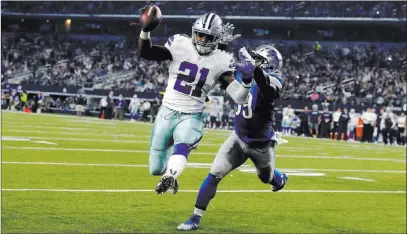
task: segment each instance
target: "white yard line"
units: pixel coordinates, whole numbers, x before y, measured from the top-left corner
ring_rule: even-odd
[[[33,188],[5,188],[1,191],[16,192],[74,192],[87,193],[94,192],[115,193],[119,193],[140,192],[154,192],[154,190],[148,189],[55,189]],[[360,190],[282,190],[277,193],[283,192],[284,193],[356,193],[379,194],[406,194],[406,191],[382,191],[378,190],[374,191]],[[271,190],[217,190],[217,193],[272,193]],[[178,192],[191,193],[196,193],[200,190],[181,190]]]
[[[29,139],[40,140],[45,140],[64,141],[79,141],[98,142],[103,142],[122,143],[145,143],[149,145],[150,141],[130,140],[123,140],[111,139],[113,140],[108,139],[104,139],[86,138],[69,138],[49,137],[45,137],[29,136],[21,137],[23,136],[14,137],[4,136],[1,138],[12,139],[27,139],[27,142]],[[206,143],[201,143],[198,145],[207,146],[219,146],[222,144],[208,143],[210,142]]]
[[[84,148],[64,148],[42,147],[23,147],[7,146],[3,146],[2,149],[25,150],[33,150],[56,151],[71,151],[94,152],[110,152],[133,153],[147,153],[150,151],[144,150],[130,150],[110,149],[106,149]],[[348,156],[317,156],[295,155],[277,155],[277,158],[290,158],[313,159],[330,159],[349,160],[372,161],[381,161],[392,162],[405,163],[406,161],[405,159],[387,158],[368,158]],[[215,156],[216,152],[211,153],[209,152],[201,152],[193,151],[192,154],[195,155],[208,155]]]
[[[86,163],[64,162],[44,162],[22,161],[3,161],[0,163],[5,164],[28,165],[45,165],[68,166],[90,166],[113,167],[138,167],[147,168],[149,164],[117,164],[95,163]],[[307,168],[278,168],[282,171],[290,171],[294,170],[299,171],[308,171],[312,172],[316,171],[323,172],[350,172],[371,173],[385,173],[402,174],[406,174],[406,171],[400,170],[376,170],[354,169],[329,169]],[[210,168],[212,164],[210,163],[195,163],[191,162],[186,165],[192,168]],[[246,169],[253,169],[255,168],[247,165],[241,165],[242,170]]]
[[[376,182],[377,180],[368,179],[356,177],[336,177],[340,179],[351,180],[364,181],[371,182]]]
[[[68,166],[91,166],[112,167],[139,167],[146,168],[150,165],[146,164],[115,164],[85,163],[79,163],[59,162],[23,162],[7,161],[3,161],[2,164],[6,164],[27,165],[47,165]],[[187,165],[188,167],[197,168],[205,168],[207,169],[211,167],[211,164],[199,163],[188,163]]]
[[[94,132],[90,133],[80,132],[66,132],[68,131],[60,132],[41,131],[39,130],[15,130],[17,129],[8,130],[2,129],[2,133],[4,134],[6,132],[14,132],[33,133],[45,133],[48,135],[54,135],[52,134],[61,135],[87,135],[95,137],[99,134],[109,134],[106,136],[113,137],[134,137],[149,138],[151,137],[146,135],[128,134],[120,134],[105,132]]]
[[[52,137],[30,136],[4,136],[1,138],[10,139],[26,139],[24,138],[33,139],[49,140],[72,141],[78,141],[101,142],[105,142],[126,143],[150,143],[150,141],[125,140],[111,139],[106,139],[84,138],[80,138],[58,137]],[[323,148],[317,147],[302,147],[288,146],[284,145],[282,146],[278,146],[276,150],[280,149],[288,150],[288,152],[300,152],[304,150],[320,150]],[[76,133],[66,132],[58,132],[36,131],[31,132],[37,132],[53,134],[53,133],[57,134],[74,135],[90,135],[95,136],[95,133],[82,133],[74,132]],[[109,136],[116,137],[128,137],[145,138],[149,138],[151,135],[145,135],[123,134],[113,134]],[[200,143],[199,146],[217,146],[221,147],[222,143],[211,143]],[[13,132],[30,132],[23,130],[2,130],[6,132],[8,131]],[[354,150],[352,149],[340,148],[341,151],[351,152]],[[377,149],[369,149],[372,150],[377,151]],[[401,156],[407,156],[402,154]],[[376,152],[379,153],[381,152]]]
[[[120,123],[124,125],[130,124],[131,125],[137,124],[146,125],[152,125],[152,123],[146,122],[141,122],[131,123],[130,121],[108,120],[102,120],[95,117],[82,117],[80,118],[76,116],[70,115],[48,114],[35,114],[20,112],[14,112],[6,111],[2,110],[1,112],[12,114],[21,115],[27,115],[39,117],[44,116],[49,117],[60,118],[64,118],[71,119],[71,121],[80,122],[92,123],[97,124],[115,124]],[[339,146],[336,142],[331,142],[334,141],[329,139],[311,138],[307,137],[287,136],[281,136],[284,138],[291,138],[296,139],[300,138],[308,140],[326,141],[329,144],[335,147],[342,147],[344,146],[349,147],[353,147],[359,150],[362,145],[366,149],[371,149],[375,147],[381,150],[384,146],[383,145],[369,144],[363,144],[359,142],[350,142],[346,143],[342,142],[343,146]],[[227,136],[232,130],[216,129],[205,129],[206,132],[211,132],[218,133],[215,135],[223,135]],[[7,116],[2,119],[3,123],[11,119],[11,123],[21,124],[20,123],[12,121],[12,119]],[[404,147],[398,147],[401,148],[406,148]],[[389,149],[389,147],[386,148]]]

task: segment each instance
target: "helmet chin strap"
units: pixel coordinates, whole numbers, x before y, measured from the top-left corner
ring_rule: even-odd
[[[195,43],[194,42],[195,48],[200,55],[207,55],[213,52],[213,49],[212,49],[209,51],[205,53],[204,52],[200,52],[198,49],[198,46],[205,48],[204,46],[199,45]]]

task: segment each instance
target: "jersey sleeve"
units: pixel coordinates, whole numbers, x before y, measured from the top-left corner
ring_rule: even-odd
[[[235,71],[235,60],[232,54],[224,51],[222,51],[220,55],[219,59],[216,60],[217,63],[219,63],[219,72],[215,75],[215,79],[218,80],[223,74],[228,73],[234,73]]]
[[[187,42],[191,39],[186,35],[182,34],[177,34],[168,38],[168,39],[164,46],[169,50],[174,60],[176,60],[182,56],[185,52],[185,47],[186,49],[185,43],[189,43]]]

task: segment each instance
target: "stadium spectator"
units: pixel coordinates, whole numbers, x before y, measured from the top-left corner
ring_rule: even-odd
[[[385,113],[385,109],[386,108],[382,107],[379,112],[377,116],[376,123],[376,127],[377,131],[376,138],[377,142],[383,142],[383,136],[382,132],[383,128],[381,126],[381,122],[384,111]]]
[[[344,108],[343,113],[341,113],[338,123],[338,130],[337,139],[338,141],[341,139],[342,133],[344,136],[344,140],[347,141],[348,139],[348,125],[350,118],[347,108]]]
[[[39,96],[39,92],[38,92],[34,94],[33,95],[31,98],[31,105],[30,103],[31,108],[31,112],[33,113],[37,113],[38,107]]]
[[[320,137],[321,138],[330,138],[329,133],[330,135],[330,131],[332,120],[332,116],[325,107],[323,110],[323,112],[321,116],[320,114],[319,121],[321,126]]]
[[[108,107],[107,97],[104,97],[100,100],[99,105],[100,109],[99,118],[102,118],[102,116],[106,116],[107,114],[107,105]]]
[[[273,1],[241,2],[229,2],[226,5],[223,1],[217,2],[194,1],[192,2],[161,2],[156,2],[164,13],[171,15],[178,15],[182,14],[193,15],[200,15],[208,11],[215,12],[221,15],[262,16],[283,16],[290,17],[294,16],[301,17],[354,17],[395,18],[406,18],[406,5],[403,1],[397,2],[390,2],[386,1],[376,2],[329,2],[329,4],[323,1],[305,2],[293,1],[295,2]],[[1,4],[3,13],[12,12],[40,13],[79,14],[132,14],[139,13],[146,2],[123,2],[105,1],[88,4],[88,2],[56,2],[52,1],[42,2],[19,2],[7,1]]]
[[[151,109],[151,105],[150,101],[146,100],[145,100],[142,105],[142,108],[141,109],[143,114],[142,115],[141,119],[144,121],[149,121],[149,117]],[[151,122],[151,119],[150,120]]]
[[[110,119],[112,118],[114,105],[113,94],[114,94],[113,91],[110,91],[108,96],[106,97],[107,107],[106,105],[106,110],[105,119]]]
[[[83,112],[85,112],[86,101],[86,97],[85,96],[81,94],[77,94],[76,99],[75,97],[75,102],[76,106],[75,107],[77,114],[78,117],[81,117]]]
[[[275,108],[275,111],[273,112],[274,116],[273,121],[274,126],[273,127],[275,131],[281,132],[282,130],[283,111],[283,109],[281,105],[279,107]]]
[[[38,102],[36,103],[38,104],[37,109],[37,113],[39,113],[39,115],[42,111],[42,107],[43,109],[45,104],[44,99],[44,95],[39,91],[37,91]]]
[[[214,129],[217,128],[219,116],[221,111],[222,106],[221,108],[219,101],[216,97],[212,98],[210,105],[210,111],[209,116],[210,114],[210,128]]]
[[[226,102],[225,101],[223,105],[222,116],[222,127],[225,129],[229,129],[230,125],[228,124],[230,123],[229,120],[229,113],[231,109],[231,106],[228,100]]]
[[[397,143],[404,146],[406,142],[405,141],[405,129],[407,120],[404,112],[401,112],[401,114],[398,118],[397,116],[397,126],[398,130],[397,139]]]
[[[118,100],[116,100],[115,105],[115,114],[114,118],[115,120],[119,118],[119,120],[124,120],[124,115],[126,103],[124,99],[123,98],[122,94],[120,94]]]
[[[28,100],[28,95],[26,91],[24,90],[22,90],[20,94],[20,110],[23,111],[24,111],[25,108]]]
[[[362,142],[366,142],[373,143],[373,137],[374,127],[376,123],[377,116],[373,111],[371,107],[368,107],[366,111],[362,114],[363,128]]]
[[[310,127],[311,135],[319,136],[319,123],[320,125],[319,119],[320,115],[318,111],[318,106],[317,104],[313,104],[312,106],[312,110],[310,114]]]
[[[335,136],[335,134],[337,134],[339,123],[340,115],[341,117],[342,112],[341,108],[338,108],[336,112],[333,113],[332,121],[333,121],[332,138],[332,139],[336,139]]]
[[[299,136],[303,134],[305,135],[303,136],[311,137],[312,135],[310,131],[310,127],[311,123],[309,110],[307,106],[306,107],[305,105],[304,110],[300,115],[300,125],[299,130],[297,134]]]
[[[390,107],[386,107],[385,111],[382,115],[381,117],[381,121],[380,126],[382,130],[383,140],[384,144],[387,145],[390,141],[390,145],[393,145],[394,141],[395,134],[394,134],[396,127],[397,121],[395,116]]]
[[[358,123],[359,119],[359,115],[354,111],[356,110],[352,108],[349,113],[350,120],[348,125],[349,133],[349,140],[352,141],[356,139],[356,127]]]
[[[130,115],[130,120],[131,122],[135,122],[138,118],[138,112],[141,105],[141,103],[136,94],[134,94],[131,100],[129,105]]]

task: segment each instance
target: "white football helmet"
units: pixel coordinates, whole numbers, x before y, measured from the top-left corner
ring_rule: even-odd
[[[257,66],[259,66],[265,70],[269,70],[271,72],[276,72],[281,71],[282,65],[282,57],[280,53],[277,49],[272,46],[267,45],[263,45],[250,52],[251,57],[255,60],[256,67]]]
[[[192,27],[192,36],[193,42],[197,50],[201,54],[207,54],[217,49],[219,43],[223,32],[223,23],[221,19],[217,14],[213,13],[206,13],[198,18],[195,22]]]

